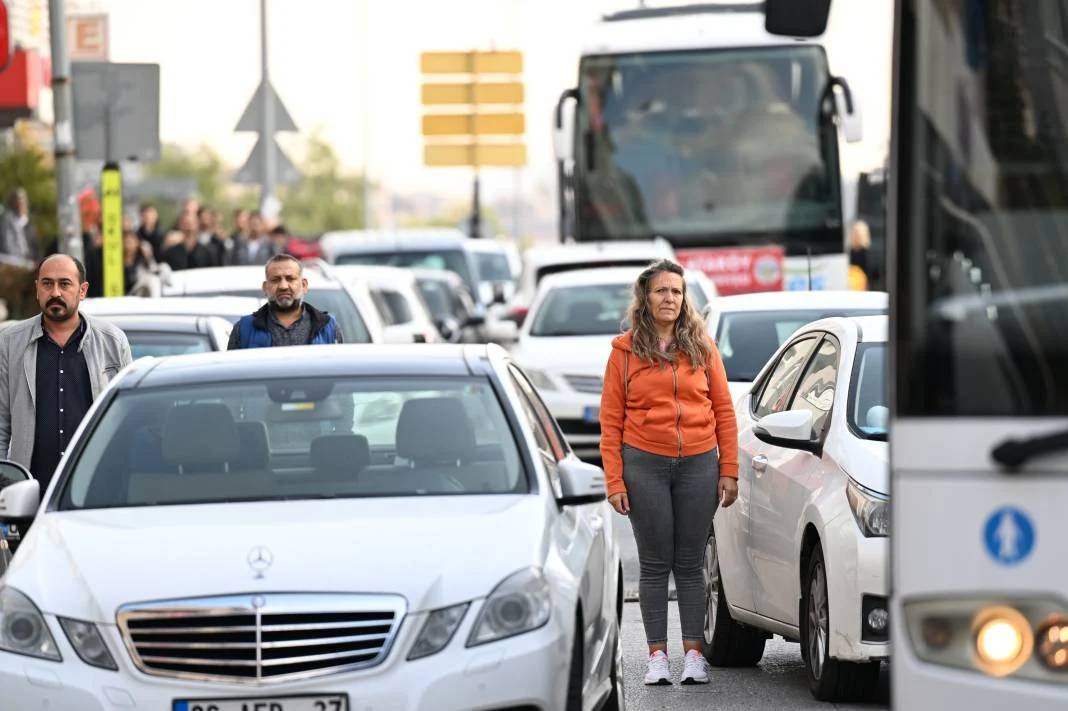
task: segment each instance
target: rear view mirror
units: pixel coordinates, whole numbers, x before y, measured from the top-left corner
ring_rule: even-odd
[[[26,468],[20,464],[9,460],[0,460],[0,490],[12,484],[32,479],[32,476]]]
[[[568,459],[560,462],[558,468],[560,484],[560,492],[557,498],[558,503],[562,506],[580,505],[599,502],[606,499],[604,472],[601,468],[575,459]]]
[[[556,161],[568,161],[573,159],[573,139],[576,108],[579,95],[578,89],[573,88],[564,91],[559,98],[555,109],[553,130],[553,147]]]
[[[859,106],[854,95],[845,79],[841,77],[833,77],[829,89],[834,97],[836,112],[843,137],[848,143],[855,143],[861,141],[863,137],[863,123]]]
[[[488,341],[503,344],[514,343],[518,338],[518,327],[514,321],[501,319],[486,323],[486,337]]]
[[[791,410],[769,414],[760,419],[754,428],[753,432],[756,437],[767,444],[792,449],[797,449],[810,452],[820,457],[822,451],[822,444],[817,440],[813,439],[812,429],[813,421],[813,413],[808,410]]]
[[[9,484],[0,491],[0,522],[18,522],[34,518],[40,503],[40,483],[34,479],[30,479]]]
[[[817,37],[825,33],[830,9],[830,0],[766,0],[764,4],[765,18],[765,28],[768,33],[788,37]]]

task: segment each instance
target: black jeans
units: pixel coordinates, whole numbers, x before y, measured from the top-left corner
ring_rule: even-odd
[[[703,574],[704,551],[718,502],[719,459],[717,450],[681,458],[665,457],[623,445],[623,476],[627,489],[630,508],[629,514],[637,546],[640,565],[639,599],[648,644],[664,643],[667,639],[668,575],[674,572],[683,640],[698,641],[704,637],[705,597]]]

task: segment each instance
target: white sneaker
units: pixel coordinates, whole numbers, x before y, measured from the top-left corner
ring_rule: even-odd
[[[665,652],[658,650],[649,656],[647,673],[644,678],[645,685],[670,685],[671,683],[668,657]]]
[[[685,685],[696,684],[706,684],[709,680],[708,673],[709,669],[708,664],[704,656],[698,650],[690,650],[685,654],[684,661],[684,668],[681,679],[681,684]]]

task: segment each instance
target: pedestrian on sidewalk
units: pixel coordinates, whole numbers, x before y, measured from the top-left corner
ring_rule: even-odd
[[[640,568],[639,599],[649,650],[646,684],[671,685],[667,652],[668,575],[674,572],[685,656],[682,684],[708,683],[708,665],[702,654],[706,608],[702,561],[717,505],[729,506],[736,500],[738,461],[737,426],[722,359],[689,297],[682,267],[669,260],[660,260],[643,271],[635,283],[629,314],[630,330],[615,338],[606,369],[600,410],[601,446],[609,504],[619,513],[630,517],[638,552]]]

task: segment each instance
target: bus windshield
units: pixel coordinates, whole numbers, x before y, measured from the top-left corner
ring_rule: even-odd
[[[788,254],[841,252],[843,248],[837,136],[825,98],[829,73],[825,56],[819,47],[799,46],[743,49],[646,53],[587,57],[581,61],[575,172],[578,230],[584,239],[639,239],[662,235],[678,246],[724,246],[769,241],[784,243]]]

